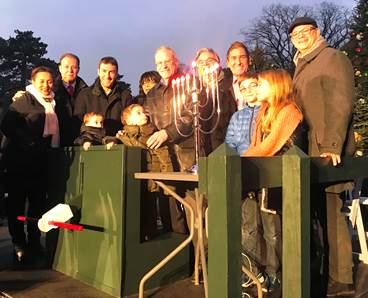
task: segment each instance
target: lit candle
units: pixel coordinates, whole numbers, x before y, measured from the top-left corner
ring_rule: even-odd
[[[185,77],[186,85],[186,93],[189,94],[190,94],[190,75],[187,73]]]
[[[196,62],[194,61],[192,61],[192,72],[193,82],[192,86],[193,84],[192,88],[195,90],[197,90],[196,75]]]
[[[218,63],[216,63],[214,64],[215,68],[215,81],[216,95],[218,104],[217,111],[219,115],[221,110],[220,107],[219,93],[218,80],[218,70],[220,66]]]
[[[210,71],[211,85],[211,92],[213,104],[215,107],[215,98],[216,100],[215,95],[215,75],[216,69],[214,65],[210,67]]]
[[[209,83],[208,85],[209,81],[209,70],[210,69],[206,68],[204,70],[204,75],[203,82],[206,88],[206,95],[208,100],[209,94],[209,85],[208,87]]]
[[[180,80],[181,82],[181,89],[182,93],[181,91],[182,95],[181,93],[182,104],[184,108],[185,100],[185,79],[184,75],[182,75]]]
[[[177,78],[176,81],[177,97],[176,95],[177,103],[176,101],[178,111],[178,115],[181,116],[180,101],[180,78]]]
[[[175,88],[176,86],[176,82],[174,78],[171,83],[173,92],[173,110],[174,116],[176,119],[177,114],[176,116],[176,92]]]

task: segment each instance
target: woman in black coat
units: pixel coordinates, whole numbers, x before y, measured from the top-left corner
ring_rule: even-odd
[[[23,223],[17,220],[17,216],[25,214],[26,199],[28,202],[28,217],[40,218],[43,213],[46,196],[46,181],[47,159],[46,152],[47,148],[59,146],[59,129],[58,118],[55,112],[55,105],[53,89],[53,78],[52,71],[45,67],[37,67],[31,72],[32,84],[26,87],[26,91],[22,96],[11,104],[2,121],[1,130],[7,139],[8,143],[4,153],[4,159],[6,170],[8,189],[7,209],[8,213],[8,227],[14,246],[14,253],[18,260],[22,261],[28,251],[39,255],[44,250],[40,243],[40,232],[36,224],[28,223],[27,228],[28,236],[25,235]]]

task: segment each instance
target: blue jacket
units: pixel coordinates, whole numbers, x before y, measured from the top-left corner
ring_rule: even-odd
[[[255,121],[257,117],[259,111],[260,105],[252,107],[247,106],[233,114],[230,121],[227,131],[225,139],[225,143],[237,151],[240,156],[245,150],[247,150],[251,142],[252,136],[254,129],[255,125]]]

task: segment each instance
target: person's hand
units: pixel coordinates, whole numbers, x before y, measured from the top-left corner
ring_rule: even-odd
[[[156,149],[160,147],[168,138],[168,134],[167,134],[166,130],[162,129],[162,130],[156,132],[150,136],[146,143],[148,148],[151,149]]]
[[[12,101],[16,101],[17,100],[27,92],[25,91],[17,91],[12,98]]]
[[[330,152],[325,152],[327,153],[323,153],[319,156],[322,157],[330,157],[332,160],[333,166],[336,166],[341,163],[341,158],[339,154],[332,153]]]
[[[90,142],[84,142],[83,144],[83,148],[85,151],[89,150],[92,145],[92,143]]]
[[[115,145],[115,142],[110,142],[106,144],[106,149],[109,150]]]

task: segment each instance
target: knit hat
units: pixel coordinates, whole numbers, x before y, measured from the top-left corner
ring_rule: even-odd
[[[289,35],[290,34],[296,26],[303,25],[311,25],[316,28],[318,28],[316,21],[312,18],[305,16],[303,17],[299,17],[294,20],[291,24],[288,30]]]

